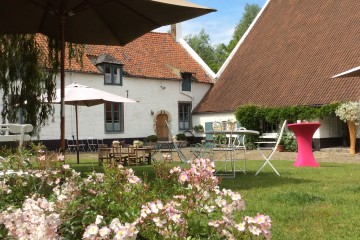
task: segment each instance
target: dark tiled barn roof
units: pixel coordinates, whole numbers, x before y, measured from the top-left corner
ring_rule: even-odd
[[[360,0],[348,0],[344,1],[334,0],[271,0],[213,87],[203,100],[193,112],[232,112],[239,106],[249,103],[270,106],[311,105],[320,105],[332,102],[360,99],[360,77],[333,79],[331,77],[341,72],[360,65]]]
[[[186,50],[167,33],[158,33],[152,32],[144,35],[124,46],[86,45],[83,61],[83,66],[76,62],[72,61],[70,65],[66,62],[66,71],[77,71],[93,73],[100,73],[99,69],[94,64],[98,58],[104,58],[105,54],[107,59],[112,58],[114,62],[116,60],[122,64],[127,76],[136,77],[158,79],[165,79],[178,80],[182,78],[180,72],[192,72],[196,82],[212,83],[213,79],[206,72],[199,63],[194,60]],[[40,41],[44,41],[43,37]]]

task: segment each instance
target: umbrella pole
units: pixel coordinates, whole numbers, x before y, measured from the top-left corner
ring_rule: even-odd
[[[65,16],[60,15],[59,18],[60,27],[61,41],[61,46],[60,53],[61,51],[60,62],[60,66],[61,94],[61,108],[60,112],[61,116],[60,125],[60,152],[65,155],[65,103],[64,99],[65,93],[64,94],[65,86]],[[62,5],[62,0],[60,4]],[[62,7],[61,5],[61,9],[62,11]]]
[[[76,143],[77,159],[77,164],[79,164],[79,144],[78,140],[79,142],[78,133],[78,113],[77,104],[75,105],[76,121]]]

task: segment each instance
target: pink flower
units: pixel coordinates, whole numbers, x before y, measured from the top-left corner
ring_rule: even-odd
[[[187,181],[189,178],[186,172],[182,172],[179,177],[179,181],[183,183]]]
[[[248,228],[251,234],[252,233],[254,235],[259,236],[261,232],[261,229],[256,226],[252,225],[251,224]]]
[[[140,182],[140,178],[136,176],[132,176],[128,178],[129,183],[135,184]]]
[[[95,235],[93,236],[97,235],[99,229],[97,225],[96,224],[92,224],[88,226],[86,230],[90,235]]]
[[[107,227],[106,226],[102,227],[99,231],[99,235],[102,237],[107,237],[110,233],[110,229]]]

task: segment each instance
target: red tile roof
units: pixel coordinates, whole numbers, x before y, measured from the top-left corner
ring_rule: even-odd
[[[71,66],[66,62],[66,70],[87,72],[94,73],[101,73],[91,60],[91,58],[96,59],[99,55],[108,54],[114,57],[122,64],[127,76],[158,79],[181,79],[180,72],[193,72],[195,80],[199,82],[212,83],[213,79],[207,74],[200,64],[195,61],[180,44],[175,41],[168,33],[158,33],[152,32],[146,34],[130,43],[124,46],[86,45],[82,68],[79,63],[72,61]]]
[[[233,112],[238,106],[250,103],[271,106],[310,105],[319,105],[337,101],[356,100],[360,99],[360,77],[334,79],[330,78],[339,73],[360,65],[360,0],[348,0],[344,1],[334,0],[270,0],[268,5],[215,84],[203,100],[193,112]]]

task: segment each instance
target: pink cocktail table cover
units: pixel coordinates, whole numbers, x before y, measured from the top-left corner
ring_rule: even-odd
[[[298,152],[294,166],[298,167],[302,166],[319,167],[320,165],[316,161],[313,154],[312,147],[312,138],[315,132],[320,126],[321,124],[318,122],[311,122],[309,123],[299,123],[289,124],[287,125],[290,130],[294,132],[298,145]]]

